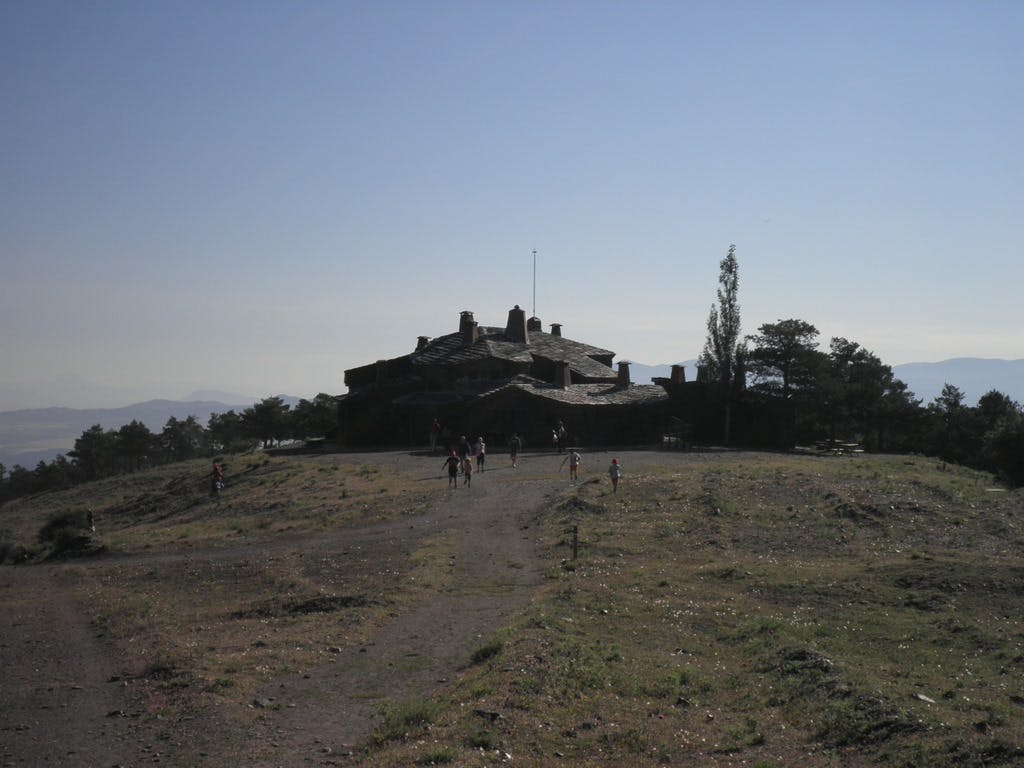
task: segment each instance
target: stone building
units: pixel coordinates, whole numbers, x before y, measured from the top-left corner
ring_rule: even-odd
[[[630,382],[629,363],[621,362],[613,369],[614,352],[567,338],[557,322],[545,333],[538,317],[529,318],[518,305],[509,311],[504,327],[480,327],[471,311],[461,312],[457,331],[434,338],[420,336],[413,352],[345,371],[348,393],[339,398],[340,439],[343,445],[425,444],[435,417],[454,435],[483,436],[492,447],[504,446],[513,433],[518,433],[530,447],[550,446],[552,428],[561,421],[566,427],[570,442],[585,444],[639,444],[659,441],[669,421],[671,382],[641,385]]]

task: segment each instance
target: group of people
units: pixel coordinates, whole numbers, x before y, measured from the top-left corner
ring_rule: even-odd
[[[562,469],[568,462],[570,477],[570,481],[578,481],[579,477],[579,469],[582,463],[582,458],[577,448],[571,448],[562,463]],[[609,467],[608,471],[612,484],[613,492],[617,492],[618,483],[622,473],[621,465],[618,458],[613,458]]]
[[[441,468],[448,470],[448,488],[458,487],[458,477],[461,473],[463,479],[463,485],[470,486],[474,469],[473,455],[476,457],[476,470],[483,471],[486,452],[486,448],[482,436],[473,444],[472,452],[463,452],[452,449]],[[571,482],[578,481],[582,457],[578,449],[572,447],[562,463],[561,468],[568,464]],[[608,472],[612,485],[613,493],[617,493],[619,481],[622,475],[622,467],[618,458],[613,458],[609,467]],[[513,468],[517,467],[520,442],[518,435],[513,435],[510,445],[510,455]],[[465,438],[460,438],[460,447],[465,443]]]
[[[474,470],[474,457],[475,459],[475,471],[483,471],[485,466],[486,452],[486,445],[482,436],[478,437],[476,441],[471,445],[465,436],[460,436],[457,449],[450,449],[442,468],[448,470],[449,487],[458,487],[458,474],[463,475],[463,485],[471,485],[471,481]]]
[[[449,488],[458,487],[458,476],[463,476],[463,485],[470,486],[474,471],[484,471],[487,448],[482,435],[471,444],[465,436],[459,437],[453,448],[451,444],[450,432],[438,419],[434,419],[430,434],[430,444],[432,454],[441,444],[446,455],[442,468],[447,470]],[[571,481],[578,481],[582,458],[578,449],[567,447],[567,430],[561,420],[552,430],[553,445],[559,454],[569,451],[562,463],[561,468],[568,464]],[[517,432],[513,434],[508,444],[512,467],[516,469],[523,443]],[[613,492],[617,492],[619,480],[623,474],[619,459],[614,458],[607,470],[612,484]]]

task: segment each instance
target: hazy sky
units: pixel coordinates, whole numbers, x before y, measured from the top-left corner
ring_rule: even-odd
[[[531,250],[538,250],[536,309],[544,324],[562,322],[566,336],[614,350],[623,358],[656,365],[699,355],[723,255],[737,244],[743,331],[790,316],[816,324],[825,348],[833,335],[856,340],[892,365],[962,356],[1024,358],[1024,53],[1024,2],[979,0],[910,2],[481,2],[120,2],[1,0],[0,19],[0,408],[98,404],[101,386],[123,389],[106,397],[182,397],[194,388],[218,388],[252,395],[342,393],[344,369],[411,351],[418,336],[455,332],[460,309],[472,309],[481,325],[502,325],[513,303],[533,310]]]

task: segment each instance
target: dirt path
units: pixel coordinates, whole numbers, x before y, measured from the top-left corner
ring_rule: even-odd
[[[309,459],[330,463],[379,463],[437,487],[437,502],[423,515],[343,531],[305,542],[310,549],[341,551],[356,548],[370,561],[410,553],[420,541],[455,532],[458,537],[451,584],[381,627],[363,647],[342,650],[330,665],[273,681],[261,695],[279,704],[261,711],[259,725],[250,738],[249,766],[306,766],[357,747],[369,738],[380,702],[421,700],[467,665],[471,655],[529,601],[541,574],[530,522],[549,496],[565,488],[564,481],[556,476],[557,456],[528,458],[517,471],[504,462],[475,477],[472,487],[446,491],[438,458],[396,453],[368,456],[338,455]],[[131,766],[143,764],[183,765],[196,758],[195,743],[178,751],[159,723],[144,722],[116,650],[89,621],[87,607],[76,602],[76,585],[90,563],[84,560],[74,564],[1,568],[0,602],[7,614],[0,626],[0,660],[4,678],[0,690],[0,765]],[[194,559],[222,562],[257,556],[264,548],[255,545],[183,554],[129,555],[124,561]],[[215,724],[191,723],[187,729],[207,737]],[[302,542],[268,542],[267,552],[298,546]],[[198,753],[213,766],[216,756]]]
[[[471,487],[446,492],[439,504],[411,527],[407,521],[397,521],[387,546],[408,546],[409,534],[422,539],[454,530],[459,534],[452,585],[382,627],[365,646],[345,650],[329,664],[304,674],[286,676],[266,688],[263,694],[275,704],[262,718],[266,733],[254,743],[270,745],[269,754],[262,754],[255,766],[309,765],[319,757],[352,751],[369,738],[380,703],[423,699],[468,664],[471,655],[528,602],[541,575],[529,520],[554,490],[552,480],[504,468],[477,475]]]
[[[0,766],[109,766],[137,764],[145,746],[127,715],[132,706],[113,649],[104,643],[71,596],[78,571],[72,566],[35,568],[0,568],[0,603],[5,607],[4,626],[0,639],[0,669],[4,670],[0,693]]]

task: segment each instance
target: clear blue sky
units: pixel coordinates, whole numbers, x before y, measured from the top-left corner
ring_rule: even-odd
[[[856,340],[892,365],[962,356],[1024,358],[1024,98],[1024,3],[1015,0],[943,2],[429,2],[120,2],[1,0],[0,7],[0,408],[84,403],[100,396],[84,383],[124,389],[116,397],[182,396],[199,387],[251,394],[344,392],[343,369],[411,351],[418,336],[453,332],[461,309],[472,309],[481,325],[501,325],[513,303],[532,309],[532,248],[538,250],[537,313],[545,323],[562,322],[565,334],[650,365],[694,358],[703,345],[721,257],[736,243],[744,333],[784,317],[815,323],[824,348],[833,335]]]

